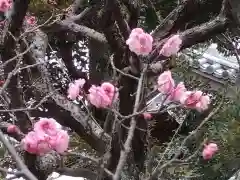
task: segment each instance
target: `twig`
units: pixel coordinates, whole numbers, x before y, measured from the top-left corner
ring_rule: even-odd
[[[8,74],[7,79],[6,79],[4,84],[0,90],[0,95],[2,95],[3,91],[6,89],[12,78],[15,74],[15,73],[20,65],[20,61],[18,61],[14,69],[14,70],[9,73]]]
[[[19,38],[20,39],[26,35],[26,34],[34,31],[44,26],[49,22],[50,22],[50,21],[53,17],[53,13],[50,17],[50,18],[47,19],[44,23],[32,28],[26,30]],[[53,22],[54,24],[57,20]]]
[[[140,79],[130,74],[128,74],[124,72],[116,67],[113,61],[113,56],[110,57],[110,62],[113,69],[123,75],[131,78],[137,80],[138,80]]]
[[[17,55],[10,59],[6,61],[0,65],[0,68],[3,68],[5,66],[9,63],[17,59],[19,58],[17,57],[20,57],[24,55],[28,52],[29,52],[32,47],[30,45],[24,52],[20,53],[17,54]]]
[[[103,43],[107,43],[107,41],[106,37],[102,34],[92,29],[85,26],[74,23],[74,22],[67,19],[65,20],[64,20],[58,23],[59,24],[61,25],[63,29],[67,29],[72,31],[76,33],[81,33],[83,35],[96,40]]]
[[[19,72],[25,69],[32,68],[39,65],[44,64],[47,62],[42,62],[44,63],[40,62],[42,63],[37,63],[29,65],[23,67],[18,69],[17,72]]]
[[[91,156],[85,155],[81,154],[83,153],[68,152],[69,153],[65,155],[69,155],[78,156],[82,159],[87,159],[92,161],[96,163],[99,163],[99,157],[98,159]],[[103,169],[111,178],[113,175],[113,173],[108,170],[109,169],[103,168]]]
[[[35,110],[39,107],[50,97],[54,95],[54,93],[58,91],[58,89],[56,89],[56,90],[50,93],[43,98],[41,100],[38,104],[31,108],[26,108],[12,109],[8,109],[0,110],[0,112],[15,112],[24,111],[28,111]]]
[[[222,33],[222,34],[226,40],[230,43],[233,49],[233,52],[237,60],[239,68],[238,66],[238,70],[240,70],[240,60],[237,49],[233,42],[229,36],[230,35],[226,36],[226,35]]]
[[[0,129],[0,140],[4,145],[7,149],[13,158],[16,162],[17,166],[21,171],[27,179],[32,180],[37,180],[37,178],[31,173],[27,167],[20,158],[17,153],[13,146],[6,140],[2,131]]]
[[[135,129],[137,124],[136,121],[135,117],[132,117],[131,120],[127,138],[124,144],[124,148],[120,153],[120,158],[117,166],[116,171],[113,177],[113,180],[118,180],[121,172],[123,168],[127,158],[128,154],[129,153],[131,149],[131,145],[134,134]],[[133,114],[137,112],[139,106],[139,102],[140,100],[142,87],[143,83],[144,75],[147,69],[146,67],[141,74],[141,76],[138,83],[137,92],[134,106],[133,113]]]
[[[203,125],[215,114],[218,112],[223,103],[223,99],[218,106],[210,113],[209,114],[201,123],[196,129],[185,138],[181,144],[180,149],[183,147],[188,140],[189,139],[198,132]],[[147,178],[147,180],[151,180],[155,177],[157,176],[158,172],[159,172],[164,168],[171,164],[171,163],[175,161],[178,155],[178,153],[176,153],[174,157],[169,161],[161,166],[159,165],[161,165],[161,161],[160,162],[159,161],[157,165],[151,174],[151,176]],[[162,159],[164,157],[160,158]]]

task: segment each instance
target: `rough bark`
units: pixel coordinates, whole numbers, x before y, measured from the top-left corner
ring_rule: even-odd
[[[46,36],[42,31],[37,30],[36,35],[32,40],[35,47],[31,49],[31,56],[35,58],[33,58],[33,63],[42,63],[38,67],[40,73],[43,79],[43,83],[37,89],[44,94],[49,94],[50,92],[54,92],[51,97],[51,101],[52,101],[63,110],[67,111],[70,118],[66,118],[63,123],[66,124],[71,128],[77,132],[78,134],[82,135],[85,140],[95,149],[100,153],[104,153],[107,145],[109,144],[110,136],[104,133],[102,129],[95,120],[88,116],[80,107],[69,100],[63,95],[57,92],[51,84],[51,80],[49,79],[50,75],[44,61],[46,46],[47,41]]]

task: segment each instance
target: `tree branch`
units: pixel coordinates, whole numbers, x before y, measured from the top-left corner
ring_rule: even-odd
[[[221,12],[220,13],[216,18],[209,22],[205,23],[201,25],[187,30],[181,33],[180,35],[183,41],[182,44],[182,49],[187,48],[193,45],[207,40],[208,39],[210,39],[213,35],[221,33],[225,31],[230,22],[230,8],[228,0],[223,0]]]
[[[135,117],[132,117],[130,124],[130,128],[129,129],[127,138],[124,145],[124,149],[120,151],[120,158],[117,166],[116,171],[113,177],[113,180],[118,180],[121,172],[124,166],[127,159],[128,153],[130,152],[131,148],[132,141],[134,134],[135,129],[137,124]],[[146,68],[145,68],[142,73],[138,83],[137,92],[134,106],[133,113],[133,114],[137,112],[138,109],[140,104],[140,100],[142,92],[143,78],[144,77]]]
[[[230,23],[231,21],[230,6],[228,0],[223,0],[222,5],[221,11],[220,11],[219,15],[212,20],[210,21],[195,27],[186,30],[180,33],[179,33],[183,41],[182,42],[181,49],[184,49],[189,47],[195,44],[205,41],[209,39],[214,35],[224,32]],[[156,40],[155,42],[156,48],[150,56],[151,61],[154,61],[156,56],[158,56],[158,52],[160,48],[161,48],[165,41],[166,40],[160,39],[159,39],[157,34],[157,42]],[[162,57],[158,59],[164,59],[164,57]],[[153,34],[155,34],[156,35],[155,31]],[[190,1],[192,0],[187,0]]]
[[[11,155],[16,162],[17,163],[17,167],[21,170],[25,177],[26,178],[30,180],[37,180],[37,178],[31,173],[27,167],[20,158],[17,153],[13,146],[5,139],[4,135],[1,130],[0,133],[0,140],[8,150]]]
[[[76,104],[69,100],[64,96],[56,91],[51,97],[52,101],[56,103],[56,105],[60,107],[66,111],[69,112],[70,118],[65,120],[67,124],[72,124],[69,127],[75,130],[78,130],[77,133],[83,136],[84,139],[95,149],[101,153],[105,152],[106,148],[110,142],[110,136],[104,132],[100,126],[91,116],[87,114]],[[54,87],[51,84],[50,75],[46,66],[44,62],[46,46],[47,44],[47,38],[45,34],[39,30],[37,30],[35,36],[31,40],[34,46],[31,50],[31,55],[35,63],[39,63],[38,69],[41,75],[44,80],[44,84],[41,84],[41,87],[37,87],[42,93],[47,94],[54,91]],[[74,122],[69,122],[71,118]]]
[[[90,38],[94,39],[103,43],[107,43],[107,41],[104,35],[103,34],[96,31],[92,29],[85,26],[74,23],[74,21],[69,18],[70,19],[66,19],[59,22],[57,22],[51,25],[40,28],[45,32],[55,32],[64,31],[66,30],[75,33],[80,33],[80,34]]]
[[[154,31],[153,30],[152,35],[156,41],[157,41],[169,36],[170,34],[175,33],[183,26],[188,22],[185,20],[192,17],[192,14],[196,14],[198,11],[196,10],[200,7],[199,6],[206,4],[207,1],[205,0],[185,0],[183,1],[182,1],[160,24],[160,25],[156,27]]]
[[[10,13],[10,15],[8,18],[9,23],[5,30],[4,30],[6,34],[5,34],[3,38],[3,42],[1,43],[3,50],[2,49],[3,63],[4,63],[16,56],[16,52],[17,52],[18,59],[14,61],[9,61],[4,68],[4,72],[5,78],[9,79],[9,83],[7,89],[10,95],[11,99],[11,101],[10,108],[14,108],[21,107],[23,102],[22,99],[21,89],[20,88],[16,88],[18,85],[18,79],[14,73],[13,75],[13,72],[20,63],[23,54],[21,53],[19,48],[15,52],[16,42],[16,38],[18,38],[20,34],[20,32],[26,12],[28,8],[29,0],[15,0],[13,4],[13,8]],[[29,123],[27,115],[23,112],[18,112],[17,111],[16,116],[18,120],[17,122],[23,132],[26,132],[28,127]]]

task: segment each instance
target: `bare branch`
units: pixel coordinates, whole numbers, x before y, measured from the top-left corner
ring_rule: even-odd
[[[8,150],[11,155],[16,162],[18,167],[27,179],[32,180],[37,180],[37,178],[31,173],[23,162],[18,155],[16,151],[12,145],[5,139],[4,135],[1,130],[0,133],[0,139],[1,141],[5,146]]]
[[[131,145],[134,134],[135,129],[137,124],[136,121],[135,117],[132,117],[130,124],[130,128],[129,129],[127,138],[124,144],[124,150],[121,150],[120,157],[116,170],[116,171],[113,177],[113,180],[118,180],[121,172],[123,168],[127,158],[128,154],[129,153],[131,149]],[[142,73],[138,83],[137,92],[134,107],[133,113],[136,113],[139,107],[140,99],[142,92],[143,79],[147,68],[145,68]]]
[[[216,108],[210,113],[209,114],[201,123],[198,127],[183,140],[179,148],[179,150],[182,149],[182,148],[190,138],[196,134],[205,124],[209,119],[219,111],[223,103],[223,99]],[[151,180],[155,178],[161,170],[165,168],[171,164],[171,163],[175,161],[179,154],[177,152],[174,157],[169,161],[166,163],[162,165],[161,164],[162,161],[160,160],[157,165],[154,169],[150,176],[150,177],[147,178],[147,180]]]
[[[222,4],[222,8],[220,13],[216,18],[209,22],[205,23],[201,25],[187,30],[181,33],[180,36],[181,36],[183,41],[182,44],[182,49],[187,48],[193,45],[204,41],[212,37],[213,35],[224,32],[229,24],[230,22],[229,15],[228,17],[230,8],[227,0],[224,0]]]
[[[52,101],[56,103],[56,105],[69,112],[69,115],[73,118],[75,122],[70,122],[70,120],[66,118],[66,124],[72,124],[71,128],[76,129],[78,134],[79,132],[87,142],[95,149],[102,153],[105,151],[110,142],[110,136],[104,132],[100,125],[90,116],[89,116],[76,104],[67,99],[66,97],[57,92],[55,92],[51,97]],[[33,42],[35,46],[31,49],[31,51],[34,63],[41,64],[37,66],[41,75],[44,80],[44,85],[43,83],[39,90],[45,94],[48,94],[55,91],[51,83],[50,76],[48,69],[44,63],[45,53],[47,38],[45,34],[39,30],[38,30],[33,38]]]

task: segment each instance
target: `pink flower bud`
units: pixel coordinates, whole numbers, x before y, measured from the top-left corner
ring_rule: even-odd
[[[199,111],[203,111],[207,109],[209,104],[210,104],[210,99],[208,95],[206,95],[204,96],[202,91],[188,91],[184,92],[180,100],[181,104],[182,104],[186,107],[188,108],[197,109]]]
[[[36,18],[37,17],[31,16],[26,16],[26,20],[29,25],[35,25],[37,21]]]
[[[149,113],[143,113],[143,116],[145,120],[149,120],[152,119],[152,115]]]
[[[70,83],[69,85],[68,92],[68,98],[72,100],[76,100],[78,96],[80,100],[82,97],[82,89],[86,81],[84,80],[86,79],[77,79],[79,80],[75,80],[74,83]]]
[[[203,159],[207,160],[211,159],[218,150],[218,148],[217,144],[213,143],[209,143],[207,146],[206,144],[203,150],[202,155]]]
[[[175,83],[172,77],[171,71],[166,71],[162,73],[158,78],[158,89],[161,93],[166,94],[170,94],[174,89]]]
[[[182,41],[179,35],[175,35],[173,36],[167,40],[167,41],[163,46],[160,52],[160,54],[164,56],[169,57],[172,55],[176,54],[180,49],[182,42]]]
[[[18,127],[15,125],[12,124],[7,127],[7,132],[10,133],[18,133],[20,131]]]
[[[171,93],[169,97],[169,100],[178,102],[178,100],[179,102],[182,96],[186,91],[185,84],[184,86],[183,82],[181,82],[177,85],[176,89],[175,87],[174,89]]]

